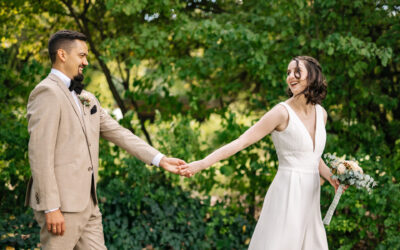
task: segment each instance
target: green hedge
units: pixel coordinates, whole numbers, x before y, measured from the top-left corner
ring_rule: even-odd
[[[98,185],[98,191],[101,211],[103,215],[103,226],[106,244],[109,249],[142,249],[150,246],[156,249],[246,249],[254,226],[254,221],[249,222],[246,218],[232,211],[222,202],[210,207],[210,199],[192,198],[189,192],[183,191],[181,187],[172,185],[169,176],[158,170],[151,171],[141,162],[133,158],[124,158],[119,166],[108,166],[107,171],[102,171],[102,178]],[[33,219],[32,209],[18,207],[14,211],[1,215],[0,219],[1,249],[10,246],[20,249],[32,249],[38,246],[39,240],[39,227]]]
[[[173,186],[164,173],[156,171],[152,173],[139,161],[132,158],[127,158],[120,167],[118,175],[111,178],[103,178],[99,185],[100,206],[103,213],[103,221],[106,244],[109,249],[140,249],[151,246],[156,249],[246,249],[246,242],[251,236],[254,222],[250,223],[247,219],[240,215],[232,212],[221,203],[210,207],[210,199],[203,200],[190,197],[190,193],[182,190],[179,186]]]

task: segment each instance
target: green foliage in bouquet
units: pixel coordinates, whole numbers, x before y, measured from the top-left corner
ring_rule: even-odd
[[[333,179],[338,179],[342,185],[348,185],[352,186],[353,185],[358,189],[366,189],[370,193],[372,192],[372,188],[376,186],[377,182],[369,175],[364,173],[361,167],[359,166],[357,161],[353,160],[344,160],[344,156],[340,158],[333,154],[328,153],[324,155],[326,163],[329,165],[333,174],[331,177]]]

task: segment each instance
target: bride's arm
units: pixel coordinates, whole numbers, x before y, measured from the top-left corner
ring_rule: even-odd
[[[332,174],[329,168],[322,159],[321,157],[319,165],[319,172],[320,176],[322,176],[325,180],[330,181],[331,181],[331,178],[329,178],[333,175]]]
[[[257,142],[277,128],[277,127],[286,126],[288,118],[288,114],[285,108],[281,105],[277,105],[268,112],[255,124],[251,127],[244,133],[240,137],[226,145],[218,149],[212,153],[202,160],[193,162],[189,164],[189,168],[182,172],[183,175],[190,176],[199,171],[209,167],[217,162],[227,158],[235,154],[245,148]]]
[[[320,159],[319,168],[319,174],[332,185],[335,189],[335,191],[337,190],[340,184],[341,183],[337,180],[332,180],[331,177],[333,175],[330,170],[329,168],[322,159]],[[323,111],[325,124],[326,126],[327,118],[327,113],[324,108]],[[345,186],[343,190],[345,191],[348,187],[349,186]]]
[[[340,184],[340,181],[336,179],[335,180],[331,179],[332,174],[329,168],[322,159],[320,159],[319,170],[320,176],[321,176],[326,180],[335,188],[335,192],[336,192]],[[347,185],[343,187],[343,193],[348,187],[348,185]]]

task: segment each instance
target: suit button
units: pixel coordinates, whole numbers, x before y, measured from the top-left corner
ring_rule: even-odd
[[[88,147],[91,147],[91,143],[87,144],[90,146]]]
[[[35,196],[37,204],[41,204],[40,203],[39,195],[36,191]]]
[[[88,169],[89,173],[92,169],[92,167],[89,167]]]

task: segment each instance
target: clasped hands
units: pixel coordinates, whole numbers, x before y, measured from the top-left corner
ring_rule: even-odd
[[[191,177],[196,173],[198,172],[204,168],[204,164],[202,160],[192,162],[188,164],[184,161],[180,159],[176,158],[171,158],[163,157],[160,162],[159,166],[165,169],[165,170],[175,174],[178,174],[182,176]]]
[[[180,159],[176,158],[171,158],[163,157],[160,162],[159,166],[165,169],[165,170],[175,174],[178,174],[182,176],[191,177],[196,173],[203,169],[205,166],[204,162],[201,160],[192,162],[188,164],[184,161]]]

